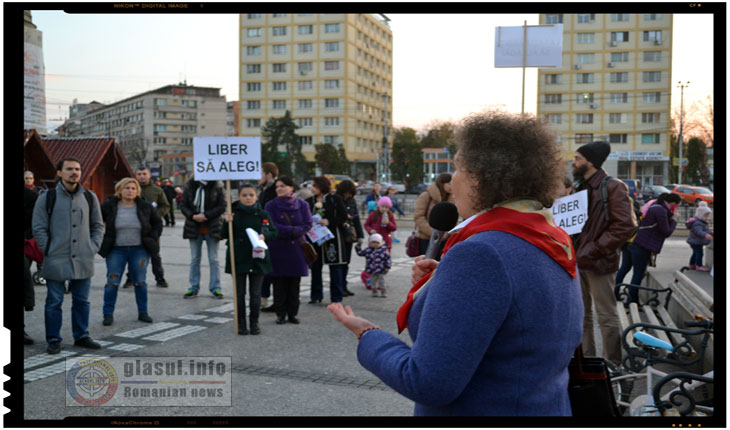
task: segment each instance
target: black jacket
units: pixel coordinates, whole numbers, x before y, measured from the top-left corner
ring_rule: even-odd
[[[156,210],[150,203],[139,197],[135,199],[137,214],[142,227],[141,235],[142,245],[150,254],[156,254],[159,250],[159,245],[158,240],[162,231],[162,221]],[[117,196],[112,196],[104,201],[101,206],[102,218],[106,225],[104,236],[98,254],[105,258],[110,254],[114,246],[116,238],[116,231],[115,224],[118,206],[120,200]]]
[[[224,190],[219,181],[209,181],[205,186],[205,209],[204,214],[208,220],[201,223],[193,220],[193,216],[198,213],[194,203],[196,192],[203,184],[194,180],[190,180],[185,185],[180,206],[180,210],[186,219],[183,231],[183,239],[196,239],[198,235],[198,227],[207,225],[210,229],[209,234],[217,240],[221,240],[221,229],[223,221],[223,215],[226,209],[226,199]]]
[[[262,208],[269,202],[277,197],[275,185],[275,180],[266,188],[261,189],[259,198],[258,200]]]

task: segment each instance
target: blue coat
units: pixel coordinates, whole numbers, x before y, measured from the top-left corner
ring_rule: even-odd
[[[582,340],[583,307],[579,280],[570,276],[561,266],[535,246],[505,232],[489,231],[477,234],[451,248],[443,258],[430,281],[416,298],[408,318],[409,335],[413,341],[412,347],[384,330],[370,330],[362,336],[357,352],[360,363],[396,391],[415,402],[415,415],[491,416],[548,415],[571,416],[571,410],[567,387],[569,378],[567,367],[574,351]]]
[[[713,234],[713,231],[709,227],[707,223],[700,219],[693,218],[687,222],[687,226],[690,230],[690,232],[687,241],[690,245],[708,245],[711,241],[705,238],[705,234]]]
[[[269,214],[279,234],[277,239],[267,242],[269,249],[273,270],[268,276],[275,277],[294,277],[309,276],[308,267],[300,244],[304,239],[304,234],[312,227],[312,219],[308,204],[303,200],[296,198],[290,202],[285,199],[277,197],[266,204],[265,209]]]

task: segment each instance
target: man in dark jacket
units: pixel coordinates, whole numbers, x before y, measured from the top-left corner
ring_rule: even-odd
[[[271,162],[262,163],[262,177],[259,183],[259,202],[262,208],[270,201],[277,197],[275,187],[275,182],[279,172],[275,163]],[[271,290],[270,288],[271,282],[269,276],[265,274],[261,289],[261,304],[263,312],[274,312],[274,304],[268,305],[268,300],[271,294]]]
[[[24,191],[24,239],[32,239],[32,216],[34,207],[38,194],[29,187],[28,189],[27,182]],[[24,308],[27,313],[34,309],[35,300],[34,285],[31,273],[31,261],[28,257],[24,255]],[[29,345],[35,342],[24,330],[24,344]]]
[[[186,218],[182,238],[190,240],[191,256],[191,262],[189,278],[190,286],[184,297],[189,298],[197,296],[200,286],[200,263],[203,241],[206,241],[210,270],[210,282],[209,289],[213,296],[222,299],[223,295],[220,289],[220,275],[218,257],[218,244],[221,238],[221,232],[223,217],[226,207],[225,193],[219,181],[197,181],[192,179],[185,184],[180,210]]]
[[[174,207],[174,202],[177,196],[177,192],[171,182],[168,180],[162,188],[167,199],[170,205],[169,211],[164,218],[165,222],[165,226],[175,226]]]
[[[614,292],[616,274],[619,264],[619,251],[624,242],[632,236],[635,231],[637,223],[627,185],[614,177],[607,182],[609,218],[607,219],[601,191],[601,183],[608,173],[600,167],[611,152],[610,144],[603,142],[595,142],[578,147],[572,164],[574,177],[580,181],[577,193],[585,189],[588,193],[588,219],[577,241],[576,254],[584,305],[584,319],[582,345],[585,355],[592,356],[596,355],[593,331],[593,303],[595,307],[603,341],[603,356],[617,364],[621,362],[620,328]]]

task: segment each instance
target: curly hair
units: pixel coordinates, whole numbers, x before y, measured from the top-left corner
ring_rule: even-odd
[[[337,184],[336,189],[336,193],[344,197],[344,193],[349,193],[353,198],[357,193],[355,184],[349,180],[344,180]]]
[[[510,114],[505,112],[492,111],[484,113],[471,115],[463,120],[457,136],[457,153],[456,160],[464,170],[476,180],[477,184],[473,192],[474,208],[478,210],[489,209],[506,200],[521,198],[529,198],[537,200],[545,207],[552,206],[556,187],[563,181],[563,170],[560,144],[546,122],[531,115]]]
[[[317,186],[317,187],[323,195],[327,195],[330,192],[331,188],[331,183],[329,179],[323,176],[320,176],[312,178],[312,183]]]

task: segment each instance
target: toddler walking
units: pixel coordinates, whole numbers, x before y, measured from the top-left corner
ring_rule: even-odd
[[[714,233],[709,227],[708,223],[712,212],[710,208],[706,206],[700,206],[696,209],[695,216],[687,221],[686,226],[690,231],[687,243],[692,247],[692,255],[689,262],[689,269],[708,272],[711,269],[702,265],[703,256],[703,247],[711,242],[714,237]]]
[[[391,266],[391,257],[387,247],[384,243],[383,237],[379,234],[375,233],[369,237],[369,247],[363,250],[358,242],[355,247],[357,254],[366,258],[366,265],[365,272],[370,275],[370,284],[372,288],[372,296],[377,298],[380,289],[380,297],[386,297],[387,285],[385,277]]]

